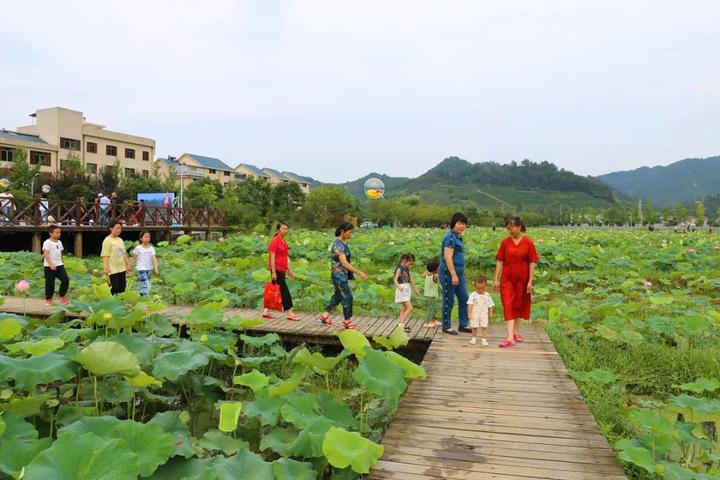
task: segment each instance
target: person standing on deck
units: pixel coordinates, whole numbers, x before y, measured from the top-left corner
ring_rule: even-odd
[[[508,217],[505,224],[509,234],[501,243],[496,256],[496,269],[493,290],[500,292],[507,329],[507,339],[500,343],[500,347],[511,347],[517,342],[522,342],[524,339],[520,332],[521,319],[530,319],[531,297],[533,286],[535,267],[539,260],[539,256],[533,241],[525,235],[526,227],[522,219],[518,217]]]
[[[284,239],[289,233],[289,228],[286,223],[282,222],[277,224],[276,233],[271,240],[268,248],[269,256],[269,267],[271,274],[271,279],[272,283],[279,285],[282,299],[283,309],[286,314],[287,321],[297,321],[301,319],[293,312],[293,303],[291,294],[286,281],[286,276],[294,280],[294,274],[290,266],[289,252],[290,248]],[[261,315],[265,318],[273,319],[274,315],[266,307]]]
[[[462,235],[466,228],[468,221],[466,216],[459,212],[451,216],[450,229],[442,240],[439,273],[440,283],[442,287],[442,332],[456,336],[459,333],[451,328],[451,316],[455,296],[458,300],[459,331],[468,333],[472,331],[468,326],[469,321],[467,304],[468,296],[464,268],[465,264],[464,255],[464,246]]]

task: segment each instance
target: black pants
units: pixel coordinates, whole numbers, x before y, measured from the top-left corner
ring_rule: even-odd
[[[289,310],[293,308],[293,304],[291,294],[288,287],[286,280],[286,272],[276,271],[277,277],[277,283],[280,288],[282,298],[283,310],[285,311]]]
[[[125,292],[126,288],[126,272],[122,272],[109,275],[111,286],[111,294],[116,295]]]
[[[64,266],[59,264],[54,271],[49,267],[44,267],[45,287],[45,299],[52,299],[55,291],[55,279],[60,279],[59,297],[64,297],[68,291],[69,285],[69,279]]]

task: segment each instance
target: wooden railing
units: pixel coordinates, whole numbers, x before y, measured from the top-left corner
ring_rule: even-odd
[[[97,203],[90,203],[79,200],[72,202],[65,201],[53,202],[37,199],[24,203],[17,200],[0,197],[0,226],[7,225],[42,226],[52,224],[58,224],[74,226],[103,226],[114,220],[120,221],[126,226],[143,226],[197,228],[227,226],[227,213],[213,209],[145,206],[141,204],[127,202],[102,206]]]

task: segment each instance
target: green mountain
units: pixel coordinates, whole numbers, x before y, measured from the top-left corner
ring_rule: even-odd
[[[652,201],[654,205],[660,207],[671,206],[676,202],[687,202],[699,200],[708,195],[720,193],[720,156],[705,158],[694,158],[682,160],[666,166],[642,167],[634,170],[614,172],[596,177],[631,198],[641,198]]]
[[[372,177],[380,178],[386,184],[386,198],[395,198],[408,195],[416,195],[429,203],[468,205],[472,204],[489,209],[516,210],[537,210],[586,207],[601,208],[611,205],[621,196],[606,184],[592,177],[583,177],[562,169],[549,162],[536,163],[526,160],[520,163],[501,164],[493,162],[471,163],[457,157],[449,157],[417,178],[413,179],[394,177],[373,173],[355,181],[343,184],[353,194],[364,198],[363,182]]]

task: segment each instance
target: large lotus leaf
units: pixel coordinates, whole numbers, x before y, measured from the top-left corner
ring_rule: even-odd
[[[47,384],[58,380],[67,381],[74,377],[76,373],[73,363],[62,354],[57,352],[51,352],[44,355],[22,359],[18,359],[0,355],[0,381],[13,380],[16,388],[24,389],[28,389],[40,384]]]
[[[357,432],[350,432],[344,429],[335,427],[331,427],[325,435],[322,445],[322,449],[323,453],[331,465],[337,468],[344,468],[351,466],[353,470],[358,473],[368,473],[370,468],[374,466],[382,455],[384,450],[382,446],[371,441],[363,437]]]
[[[284,420],[289,423],[300,429],[305,428],[320,416],[320,405],[316,396],[305,393],[295,393],[287,397],[287,403],[281,409],[281,413]]]
[[[365,350],[365,357],[361,359],[358,366],[352,376],[371,393],[380,396],[389,400],[397,400],[405,390],[406,386],[403,369],[388,359],[383,353],[367,347]]]
[[[358,421],[354,417],[351,408],[344,402],[335,398],[327,392],[324,391],[320,393],[318,399],[319,401],[321,414],[325,417],[333,421],[338,425],[351,428],[357,428]]]
[[[242,402],[225,402],[220,405],[219,429],[224,432],[230,433],[235,431],[237,427],[240,416],[242,406]]]
[[[220,451],[227,455],[232,455],[237,453],[242,450],[249,448],[249,443],[243,440],[234,438],[225,434],[218,430],[209,430],[198,443],[203,448],[210,451]]]
[[[121,439],[105,439],[91,433],[80,435],[73,432],[68,432],[60,435],[50,448],[38,454],[25,469],[25,480],[108,480],[135,479],[139,474],[139,459]]]
[[[53,337],[49,337],[36,341],[28,341],[5,345],[9,352],[15,353],[22,351],[33,356],[40,356],[63,347],[65,342],[62,339]]]
[[[285,380],[269,387],[268,392],[269,396],[272,397],[285,396],[293,392],[299,388],[301,381],[296,379],[292,379]]]
[[[169,411],[156,414],[148,423],[160,426],[164,431],[173,437],[173,456],[181,456],[188,458],[194,456],[195,452],[192,448],[192,440],[187,423],[190,417],[186,412],[172,411]]]
[[[281,458],[273,462],[272,469],[275,480],[313,480],[317,479],[317,473],[311,463],[295,461],[289,458]]]
[[[227,329],[240,330],[246,330],[246,329],[259,326],[265,323],[265,320],[261,318],[243,318],[238,316],[234,316],[226,319],[223,325],[223,327]]]
[[[720,412],[720,400],[714,399],[709,399],[691,396],[686,394],[682,394],[677,396],[672,395],[669,397],[670,403],[679,407],[691,410],[694,413],[715,413]]]
[[[698,379],[694,382],[681,384],[679,387],[681,390],[688,391],[693,393],[700,394],[706,392],[713,392],[720,388],[720,380],[716,379],[709,379],[704,377]]]
[[[161,377],[171,381],[176,381],[182,376],[208,364],[211,358],[201,353],[188,350],[182,351],[168,352],[158,355],[154,361],[153,376],[157,377]]]
[[[385,356],[391,361],[402,368],[404,371],[405,378],[412,379],[419,378],[423,379],[426,378],[426,373],[424,368],[395,352],[389,351],[385,352]]]
[[[396,328],[389,337],[379,336],[372,337],[374,341],[381,345],[388,350],[393,350],[400,347],[407,345],[409,341],[409,337],[407,333],[401,328]]]
[[[281,397],[269,397],[265,390],[258,393],[253,401],[246,403],[243,409],[243,415],[248,418],[254,418],[256,417],[260,419],[261,425],[266,426],[273,426],[277,424],[278,419],[281,408],[285,402],[285,399]]]
[[[123,439],[128,446],[138,457],[141,476],[146,477],[152,474],[158,467],[166,462],[173,452],[173,446],[174,440],[173,436],[165,432],[160,426],[148,423],[144,424],[139,422],[129,421],[124,421],[110,432],[110,437]]]
[[[18,397],[11,399],[7,404],[0,404],[0,410],[5,410],[17,413],[26,418],[37,415],[41,412],[44,405],[51,397],[51,395],[46,393],[38,395],[38,394],[22,398]]]
[[[203,471],[191,476],[183,475],[178,479],[181,480],[273,480],[272,468],[272,464],[264,461],[260,456],[247,450],[243,450],[235,456],[227,458],[221,456],[214,458],[207,463],[208,466]],[[163,476],[156,479],[158,480],[179,480],[175,477]],[[156,480],[155,476],[151,480]]]
[[[133,354],[124,346],[115,342],[102,341],[93,343],[83,349],[75,360],[82,365],[93,374],[98,376],[115,374],[119,374],[131,377],[137,376],[140,372],[140,367],[137,357]]]
[[[655,474],[655,462],[651,451],[643,447],[637,446],[631,440],[623,439],[615,443],[615,447],[618,452],[618,457],[622,460],[642,468],[652,474]]]
[[[332,421],[323,417],[318,417],[310,424],[300,432],[295,440],[289,447],[289,453],[294,456],[307,458],[323,456],[322,449],[323,439],[326,433],[333,425]]]
[[[19,321],[14,318],[5,318],[0,321],[0,340],[5,340],[14,338],[22,332],[22,326]]]
[[[239,361],[244,367],[248,367],[253,368],[258,367],[264,364],[272,362],[278,359],[277,357],[271,356],[261,356],[259,357],[248,357],[240,358]]]
[[[97,382],[97,394],[98,398],[110,403],[118,403],[131,402],[134,392],[133,388],[126,382],[113,376],[105,377]]]
[[[95,406],[90,406],[82,407],[66,405],[62,405],[61,404],[55,417],[57,425],[69,425],[85,417],[91,416],[95,414]]]
[[[21,415],[13,412],[5,411],[0,418],[4,425],[4,432],[0,432],[0,472],[7,475],[18,472],[34,458],[36,454],[50,446],[51,442],[50,438],[38,439],[38,433],[32,425],[24,420]]]
[[[268,385],[269,381],[268,377],[262,373],[255,369],[250,372],[239,376],[235,376],[233,379],[234,384],[246,386],[252,389],[256,393],[263,388]]]
[[[186,458],[176,457],[170,459],[167,463],[159,467],[150,478],[150,480],[212,480],[211,476],[199,477],[209,471],[209,468],[215,460],[215,458],[207,458],[203,459],[193,458],[188,459]]]
[[[193,282],[182,282],[177,284],[173,287],[173,291],[176,295],[180,296],[184,296],[189,294],[197,290],[197,285]]]
[[[151,365],[156,354],[161,346],[154,337],[147,337],[147,335],[133,335],[125,333],[108,338],[107,340],[115,342],[124,346],[137,357],[138,361],[142,366]]]
[[[269,432],[263,435],[260,444],[260,450],[270,449],[280,455],[284,457],[289,455],[289,447],[294,442],[298,435],[298,431],[292,428],[284,428],[276,427]]]
[[[368,340],[364,334],[353,329],[346,329],[337,334],[343,346],[354,354],[359,358],[365,357],[366,347],[371,348]]]
[[[315,368],[323,372],[327,372],[336,366],[343,357],[340,356],[336,357],[324,357],[320,352],[315,352],[311,354],[307,348],[304,347],[298,351],[293,358],[293,363],[297,363],[304,366]]]
[[[130,378],[126,377],[125,379],[129,385],[139,388],[145,388],[153,386],[156,387],[162,387],[163,382],[141,371],[137,376]]]
[[[59,430],[59,433],[66,433],[71,432],[80,435],[87,433],[92,433],[101,437],[109,436],[109,432],[119,425],[123,422],[114,416],[100,416],[98,417],[85,417]]]
[[[223,314],[222,312],[208,306],[198,306],[191,311],[185,318],[186,321],[192,325],[197,326],[217,326],[222,320]]]

